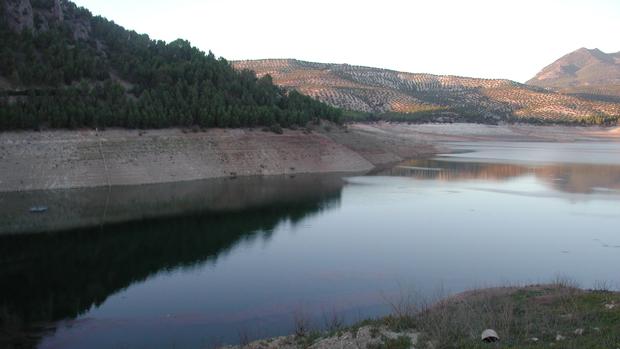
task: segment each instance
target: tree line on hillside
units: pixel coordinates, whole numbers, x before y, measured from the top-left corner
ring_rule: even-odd
[[[157,128],[177,126],[221,127],[268,126],[278,124],[283,126],[302,125],[319,118],[338,122],[341,115],[340,110],[314,100],[295,91],[288,92],[274,85],[270,76],[257,78],[253,71],[237,71],[223,58],[216,58],[211,52],[207,54],[192,46],[187,40],[177,40],[170,43],[152,40],[148,36],[129,31],[101,17],[94,17],[86,10],[63,0],[64,16],[74,22],[82,20],[89,29],[88,38],[76,38],[72,27],[65,22],[56,23],[44,31],[12,32],[4,21],[4,14],[0,12],[0,76],[10,83],[15,89],[0,91],[0,130],[18,129],[98,127]],[[32,6],[50,6],[47,1],[36,1]]]

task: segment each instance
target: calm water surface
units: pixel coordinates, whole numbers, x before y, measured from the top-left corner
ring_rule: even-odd
[[[214,183],[209,191],[206,184],[184,184],[193,188],[161,186],[147,190],[163,201],[167,192],[210,193],[186,203],[188,214],[155,220],[140,210],[140,217],[150,217],[138,222],[100,225],[96,228],[59,233],[0,237],[1,318],[5,342],[24,342],[40,348],[206,348],[225,343],[237,343],[241,337],[255,338],[290,333],[295,313],[305,313],[320,328],[325,317],[335,313],[350,322],[387,313],[386,300],[406,291],[431,297],[439,288],[452,293],[475,287],[512,283],[546,282],[558,276],[568,276],[587,288],[602,280],[617,288],[620,278],[620,143],[584,143],[562,144],[534,143],[460,143],[451,145],[462,152],[426,160],[410,161],[370,176],[322,179],[305,177]],[[150,197],[143,194],[132,202],[138,211]],[[23,224],[28,219],[13,219],[4,226]],[[165,200],[175,203],[190,194]],[[150,206],[165,211],[165,203]],[[48,200],[68,200],[64,195]]]

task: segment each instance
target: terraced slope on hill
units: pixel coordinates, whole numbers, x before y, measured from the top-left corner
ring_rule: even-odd
[[[550,88],[562,92],[617,102],[620,102],[620,52],[614,53],[605,53],[598,49],[591,49],[581,48],[562,57],[546,67],[527,83],[536,86]]]
[[[348,110],[410,120],[457,120],[490,122],[505,121],[520,121],[613,124],[618,122],[620,114],[620,103],[601,101],[558,93],[508,80],[496,79],[483,79],[425,74],[415,74],[382,69],[338,64],[315,63],[289,59],[270,59],[232,62],[236,69],[252,69],[260,76],[270,74],[276,83],[284,87],[293,89],[327,103]]]

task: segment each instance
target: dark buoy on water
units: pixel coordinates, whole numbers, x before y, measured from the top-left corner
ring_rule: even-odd
[[[48,207],[46,206],[34,206],[29,209],[30,213],[43,213],[48,211]]]

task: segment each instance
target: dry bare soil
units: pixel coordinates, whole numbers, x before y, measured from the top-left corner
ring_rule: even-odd
[[[313,132],[286,130],[282,135],[255,129],[211,129],[200,133],[177,129],[140,131],[136,130],[77,131],[9,132],[0,134],[0,192],[75,188],[174,182],[214,178],[260,175],[291,175],[305,173],[363,173],[385,164],[435,152],[434,147],[411,138],[396,137],[386,134],[350,130],[334,125],[318,125]]]

